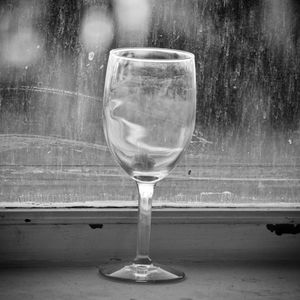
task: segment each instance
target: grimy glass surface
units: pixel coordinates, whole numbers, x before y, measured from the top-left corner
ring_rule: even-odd
[[[197,77],[197,119],[192,141],[184,157],[170,176],[157,185],[153,204],[159,206],[300,206],[300,2],[296,0],[218,0],[214,1],[200,0],[151,0],[114,1],[96,0],[75,0],[71,1],[41,0],[16,1],[4,0],[0,2],[0,201],[2,207],[31,206],[134,206],[138,197],[134,183],[118,168],[106,146],[102,125],[102,102],[105,73],[110,49],[122,47],[157,47],[184,50],[195,54]]]

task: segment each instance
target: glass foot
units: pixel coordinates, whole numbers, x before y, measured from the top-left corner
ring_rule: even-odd
[[[109,278],[117,280],[131,281],[141,283],[159,283],[172,281],[176,281],[184,279],[185,275],[183,272],[174,269],[170,267],[157,264],[142,264],[128,263],[130,264],[122,263],[117,264],[104,266],[99,268],[99,273]]]

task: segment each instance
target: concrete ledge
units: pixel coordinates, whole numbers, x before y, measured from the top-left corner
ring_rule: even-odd
[[[186,272],[186,280],[177,283],[153,285],[137,284],[110,281],[98,275],[96,266],[80,267],[20,268],[0,269],[0,298],[8,300],[51,299],[70,299],[74,300],[81,299],[91,300],[98,299],[150,300],[154,299],[175,300],[196,300],[200,299],[237,300],[243,299],[248,300],[262,299],[279,300],[285,299],[296,300],[300,299],[300,290],[299,285],[300,269],[299,265],[283,263],[257,263],[241,262],[237,263],[219,262],[167,262]]]

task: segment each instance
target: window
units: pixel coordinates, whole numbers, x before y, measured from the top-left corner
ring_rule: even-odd
[[[85,212],[94,207],[134,207],[138,197],[135,185],[116,165],[107,149],[102,129],[102,96],[108,52],[112,48],[128,46],[148,46],[181,49],[195,53],[197,72],[197,122],[192,142],[182,161],[170,176],[157,185],[154,200],[154,207],[182,208],[176,211],[183,215],[184,208],[248,208],[273,208],[280,211],[294,211],[299,208],[300,180],[300,121],[299,88],[300,69],[299,56],[299,31],[300,7],[298,1],[218,1],[137,0],[127,1],[79,1],[30,0],[26,1],[2,1],[0,7],[0,202],[2,208],[83,208]]]

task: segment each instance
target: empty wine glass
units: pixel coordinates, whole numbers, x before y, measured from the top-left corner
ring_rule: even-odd
[[[130,263],[104,266],[100,268],[100,273],[111,278],[141,282],[157,282],[184,279],[184,273],[171,268],[153,263],[149,256],[152,198],[155,184],[169,174],[179,160],[190,141],[194,130],[196,107],[196,87],[194,55],[189,52],[156,48],[128,48],[111,50],[108,62],[105,85],[103,108],[104,131],[107,143],[115,159],[118,163],[137,184],[139,193],[139,203],[137,245],[136,258]]]

